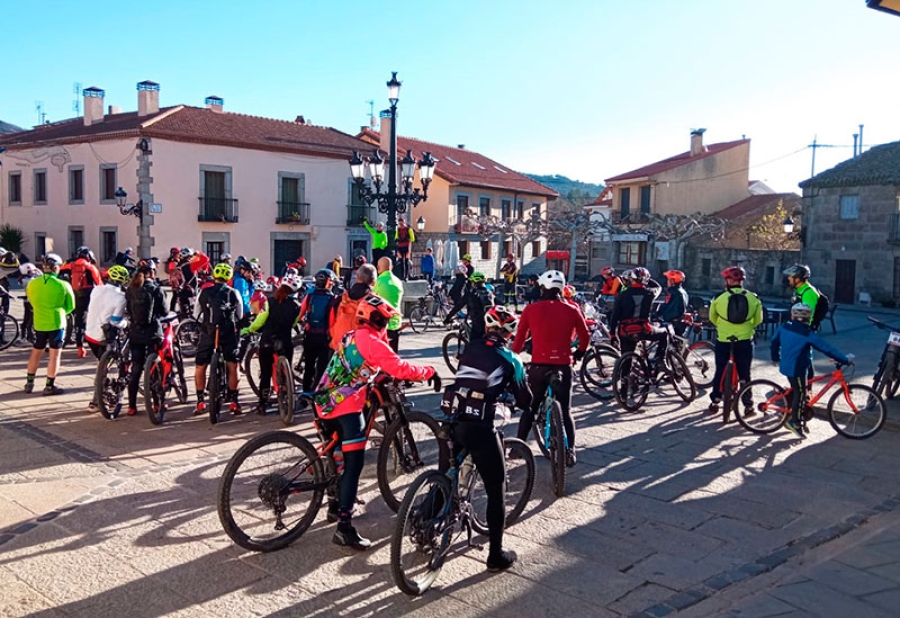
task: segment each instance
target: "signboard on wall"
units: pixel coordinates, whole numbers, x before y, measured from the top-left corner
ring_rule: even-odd
[[[617,242],[648,242],[648,234],[614,234],[611,236],[611,240]]]
[[[671,241],[659,241],[655,244],[656,250],[656,259],[659,261],[666,261],[670,260]]]

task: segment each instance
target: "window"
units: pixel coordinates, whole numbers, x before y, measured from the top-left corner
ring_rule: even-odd
[[[462,218],[466,213],[469,207],[469,197],[466,195],[457,195],[456,199],[457,211],[457,219]]]
[[[73,257],[77,249],[85,245],[84,238],[84,228],[80,227],[69,227],[69,255]]]
[[[38,231],[35,235],[35,260],[41,259],[39,258],[46,254],[46,234]]]
[[[458,241],[459,254],[460,260],[463,255],[469,254],[470,250],[470,241]]]
[[[480,243],[481,257],[482,260],[487,260],[491,259],[491,247],[492,243],[489,241],[483,241]]]
[[[10,205],[21,205],[22,193],[21,176],[21,172],[9,172],[9,201]]]
[[[516,218],[520,220],[524,220],[524,201],[517,201],[516,214]]]
[[[47,200],[47,183],[46,185],[47,175],[45,169],[34,170],[34,204],[46,204]]]
[[[218,263],[224,251],[224,242],[218,241],[209,241],[205,243],[206,249],[205,253],[209,258],[211,263],[214,264]]]
[[[69,166],[69,204],[84,204],[84,173],[83,166]]]
[[[359,185],[355,182],[351,182],[350,201],[350,205],[353,206],[360,206],[358,207],[366,206],[366,204],[362,198]]]
[[[508,220],[512,215],[512,204],[511,200],[507,199],[501,199],[501,216],[503,220]]]
[[[630,188],[624,188],[620,190],[620,202],[621,206],[620,210],[622,219],[630,214]]]
[[[859,218],[859,195],[840,195],[839,217],[843,220],[855,220]]]
[[[101,164],[100,169],[100,197],[101,203],[105,202],[110,203],[115,203],[115,194],[117,187],[117,170],[115,164]]]
[[[650,185],[640,187],[640,210],[641,214],[650,214],[650,207],[651,189]]]
[[[531,243],[532,253],[532,257],[537,258],[541,253],[541,241],[534,241]]]
[[[767,266],[765,271],[764,282],[766,284],[772,285],[775,281],[775,266]]]
[[[711,258],[701,258],[701,275],[705,277],[711,277]]]
[[[601,252],[601,248],[597,246],[592,246],[591,249],[591,258],[594,259],[599,259],[603,257],[602,253]]]
[[[305,179],[303,174],[299,174],[284,172],[278,172],[279,194],[277,222],[289,221],[308,225],[310,219],[309,205],[304,200]]]
[[[491,213],[491,198],[487,197],[479,197],[479,214],[482,216],[489,216]]]
[[[100,233],[100,253],[99,257],[102,264],[113,263],[117,254],[117,232],[116,228],[101,228]]]
[[[512,241],[504,241],[503,246],[503,256],[504,258],[512,253]]]
[[[537,202],[532,202],[531,206],[532,210],[532,214],[535,215],[540,216],[541,214],[541,203]]]
[[[619,242],[618,259],[618,263],[633,266],[638,266],[644,263],[644,256],[646,247],[646,243],[640,242]]]
[[[232,168],[228,166],[210,165],[200,165],[200,209],[198,221],[215,221],[233,223],[238,223],[238,199],[233,199],[232,190],[233,183],[232,174]]]

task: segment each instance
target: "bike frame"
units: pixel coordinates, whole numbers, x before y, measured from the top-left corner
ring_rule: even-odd
[[[174,366],[174,331],[176,322],[175,320],[165,323],[164,337],[161,345],[158,351],[158,357],[160,361],[162,370],[161,383],[165,391]]]
[[[829,374],[824,374],[815,376],[808,381],[808,392],[809,398],[805,406],[811,408],[834,386],[839,384],[847,402],[855,414],[860,413],[857,407],[849,395],[849,390],[842,367],[837,367]],[[791,415],[791,407],[781,407],[774,405],[773,401],[779,397],[783,397],[789,401],[793,391],[790,387],[765,401],[769,409],[776,410],[786,415]],[[812,385],[822,382],[827,379],[829,381],[814,394],[812,394]]]
[[[544,417],[544,443],[549,445],[551,433],[551,410],[555,397],[553,393],[553,383],[558,380],[561,380],[561,376],[557,373],[550,381],[547,387],[541,406]],[[563,447],[569,449],[568,437],[563,430]]]

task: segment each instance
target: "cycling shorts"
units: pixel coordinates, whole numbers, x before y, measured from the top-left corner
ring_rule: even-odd
[[[197,365],[204,366],[210,364],[215,346],[214,336],[206,333],[201,333],[198,343],[197,351],[195,359]],[[220,332],[219,342],[222,353],[226,362],[238,362],[239,354],[239,339],[236,334],[232,334],[224,335]]]
[[[35,339],[33,344],[33,348],[42,350],[46,348],[59,349],[63,347],[65,336],[65,328],[49,331],[39,331],[35,330]]]

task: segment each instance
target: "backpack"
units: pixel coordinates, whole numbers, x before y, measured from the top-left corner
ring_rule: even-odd
[[[218,327],[223,330],[234,330],[237,322],[235,311],[236,311],[235,300],[232,294],[232,289],[222,284],[220,289],[216,291],[209,302],[211,317],[211,327]]]
[[[312,292],[306,296],[307,308],[307,317],[306,332],[313,334],[324,334],[328,332],[329,312],[334,295],[330,292],[324,293]]]
[[[743,324],[748,320],[749,314],[749,303],[747,297],[747,291],[743,290],[739,293],[733,292],[730,288],[728,291],[729,295],[727,308],[726,321],[733,324]]]
[[[812,330],[817,331],[829,310],[830,303],[828,297],[819,290],[819,296],[812,317],[810,325]]]
[[[338,307],[335,318],[335,322],[331,330],[331,346],[335,351],[339,348],[341,340],[346,333],[356,329],[358,325],[357,317],[356,316],[359,303],[363,299],[374,295],[370,293],[359,299],[350,299],[349,292],[345,292]]]
[[[135,290],[129,289],[127,293],[129,314],[131,322],[136,326],[146,326],[151,323],[153,311],[154,298],[150,291],[144,287]]]
[[[84,259],[79,259],[74,262],[71,269],[71,284],[74,291],[91,290],[97,283],[94,279],[92,269],[88,267],[88,263]]]

